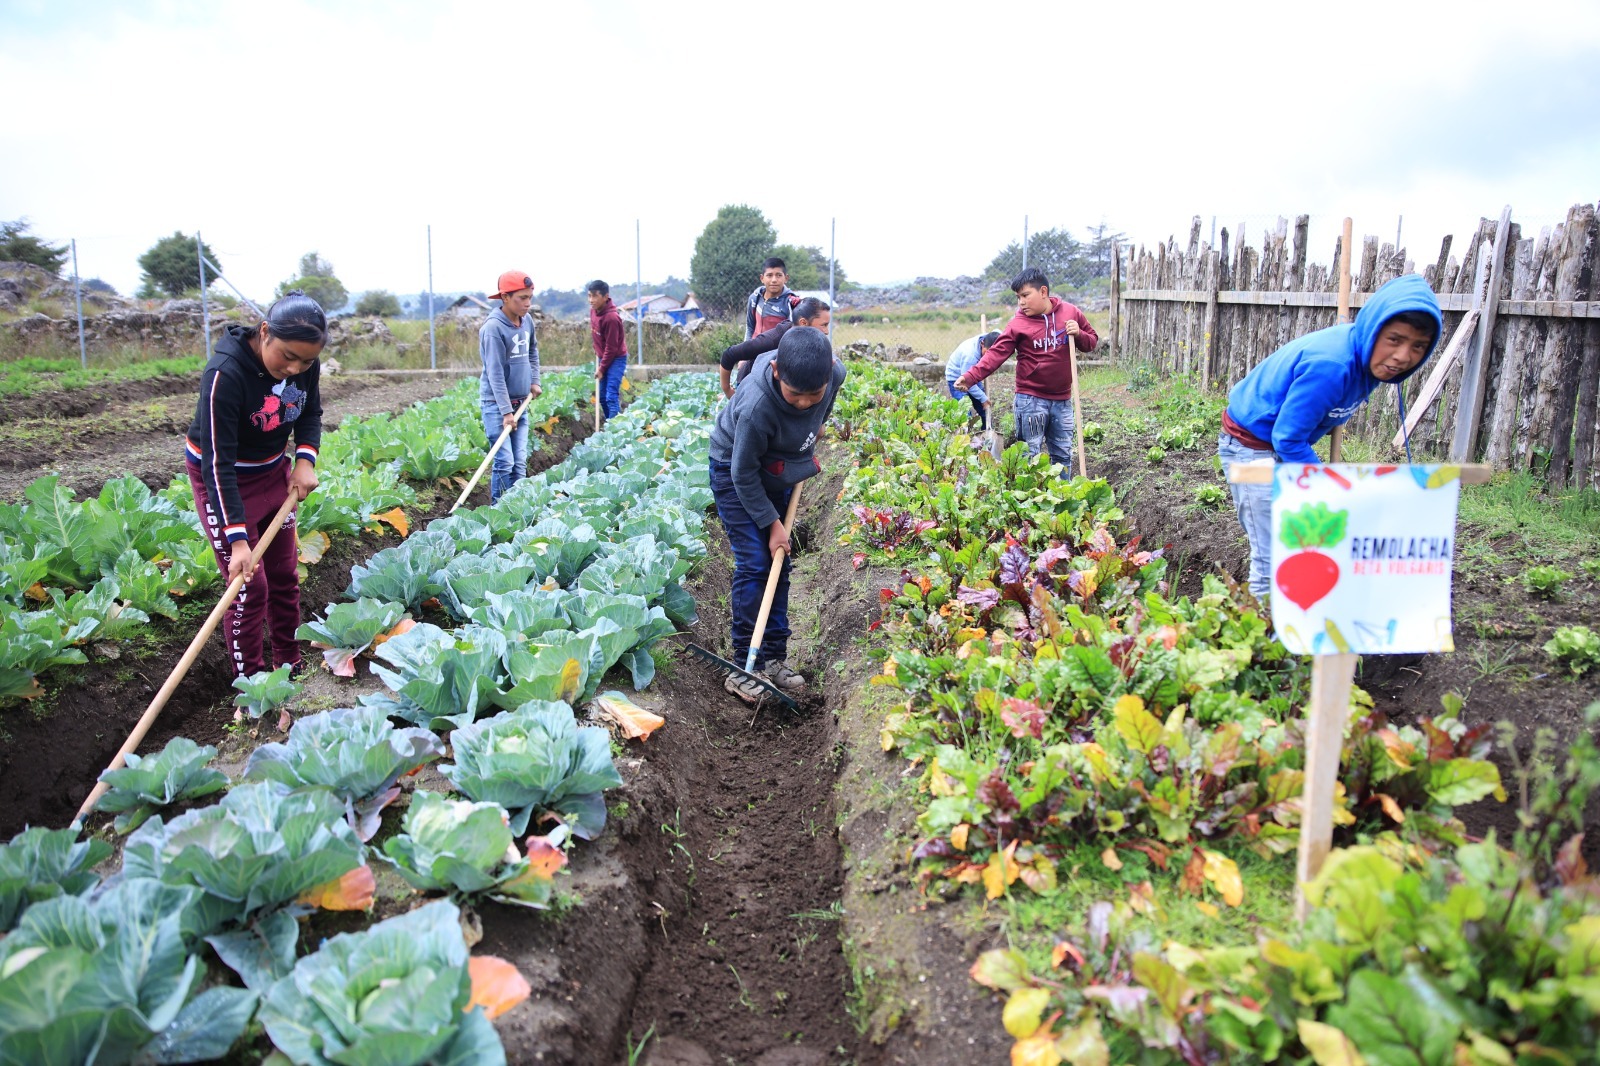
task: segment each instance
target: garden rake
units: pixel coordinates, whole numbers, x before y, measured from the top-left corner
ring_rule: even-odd
[[[693,643],[686,645],[690,651],[722,672],[742,681],[750,681],[762,690],[764,700],[768,695],[790,710],[798,710],[799,706],[793,698],[755,672],[755,664],[765,633],[786,553],[781,547],[774,556],[743,668]],[[792,489],[784,518],[785,526],[793,537],[793,527],[800,494],[800,484]]]

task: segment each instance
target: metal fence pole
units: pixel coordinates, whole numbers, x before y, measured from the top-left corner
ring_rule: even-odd
[[[86,347],[82,308],[81,287],[76,250],[76,242],[74,237],[71,242],[78,334],[80,350],[80,363],[83,368],[87,367]]]
[[[830,218],[829,289],[829,303],[831,308],[836,306],[835,266],[836,262],[836,218]],[[828,331],[828,337],[831,344],[833,334],[833,316],[830,312]]]
[[[1395,244],[1394,246],[1397,256],[1401,249],[1401,236],[1403,224],[1403,214],[1397,217],[1397,226]]]
[[[437,369],[434,311],[433,280],[431,250],[431,223],[427,227],[427,261],[428,291],[427,295],[429,328],[430,352],[430,369]]]
[[[1024,215],[1024,226],[1022,244],[1022,270],[1026,271],[1028,264],[1028,216]]]
[[[645,361],[644,357],[643,330],[644,308],[642,301],[642,259],[640,233],[640,220],[636,218],[636,306],[637,338],[636,342],[638,365],[643,366]]]
[[[200,290],[202,306],[203,326],[205,340],[201,355],[208,356],[210,351],[209,306],[207,295],[207,284],[205,272],[205,257],[200,233],[197,229],[195,236],[199,272]]]
[[[213,261],[206,259],[206,264],[211,270],[215,279],[224,283],[261,319],[265,320],[267,314],[247,297],[235,286],[225,276],[218,265]]]

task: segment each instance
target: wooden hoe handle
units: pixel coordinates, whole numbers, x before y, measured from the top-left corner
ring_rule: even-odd
[[[516,410],[512,425],[504,427],[501,433],[494,443],[458,498],[446,514],[452,514],[461,506],[487,469],[498,451],[522,417],[533,398],[531,393]]]
[[[754,627],[745,665],[746,672],[753,674],[758,653],[763,640],[775,596],[776,589],[782,573],[782,566],[786,553],[781,547],[774,555],[765,590]],[[801,484],[796,484],[793,488],[784,519],[785,528],[793,535],[793,525],[798,506]]]

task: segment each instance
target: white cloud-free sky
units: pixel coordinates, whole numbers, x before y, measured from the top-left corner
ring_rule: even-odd
[[[642,219],[644,277],[687,276],[694,238],[723,203],[749,203],[763,210],[785,242],[828,245],[830,218],[838,218],[837,255],[852,277],[867,282],[977,272],[1022,227],[1110,225],[1147,244],[1187,230],[1191,214],[1248,224],[1252,240],[1272,215],[1313,214],[1313,257],[1329,259],[1337,219],[1351,214],[1358,231],[1392,238],[1398,215],[1418,264],[1509,202],[1526,227],[1559,220],[1572,203],[1600,198],[1600,4],[1593,0],[1269,2],[924,2],[458,3],[447,0],[125,0],[0,0],[0,84],[8,87],[0,134],[0,218],[28,217],[46,238],[78,237],[81,271],[130,292],[138,283],[137,256],[161,235],[199,229],[246,293],[264,297],[313,248],[330,260],[349,288],[414,292],[426,287],[425,226],[432,223],[436,290],[487,289],[502,268],[528,269],[539,286],[577,287],[593,276],[633,281],[635,218]]]

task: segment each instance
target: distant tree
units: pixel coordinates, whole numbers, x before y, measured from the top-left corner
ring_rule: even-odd
[[[140,295],[148,298],[163,295],[175,298],[200,288],[201,278],[194,237],[175,231],[171,236],[160,239],[137,260],[143,272]],[[215,252],[207,245],[202,243],[203,253],[208,261],[220,265]]]
[[[699,303],[714,314],[730,317],[741,308],[748,293],[759,281],[760,263],[776,245],[776,231],[758,209],[745,205],[724,205],[697,239],[691,261],[691,285]]]
[[[301,257],[298,264],[299,276],[279,284],[276,294],[280,297],[292,291],[299,290],[318,302],[325,311],[332,313],[344,307],[349,301],[349,294],[344,284],[335,276],[333,265],[314,250]]]
[[[24,218],[13,221],[0,222],[0,261],[28,263],[42,268],[53,274],[59,274],[69,255],[69,246],[51,246],[40,238],[29,234],[30,222]]]
[[[83,290],[115,296],[119,294],[115,287],[97,277],[82,279],[81,284]]]
[[[1083,259],[1083,245],[1065,229],[1050,229],[1030,234],[1028,240],[1027,266],[1042,269],[1053,285],[1076,284],[1084,279],[1086,265]],[[1021,242],[1012,241],[998,253],[985,269],[982,276],[986,279],[1008,281],[1022,270]]]
[[[370,290],[362,294],[355,306],[355,313],[364,316],[399,317],[403,311],[397,298],[387,290]]]
[[[791,244],[779,244],[774,247],[770,254],[784,259],[788,269],[790,286],[797,290],[827,290],[829,279],[829,256],[818,246],[798,246]],[[846,286],[846,280],[842,268],[835,263],[834,279],[836,287],[843,290]]]
[[[1088,228],[1087,232],[1090,239],[1085,249],[1085,256],[1091,267],[1091,277],[1109,277],[1112,272],[1112,244],[1125,244],[1127,240],[1126,235],[1120,231],[1113,231],[1103,220],[1097,225]]]

